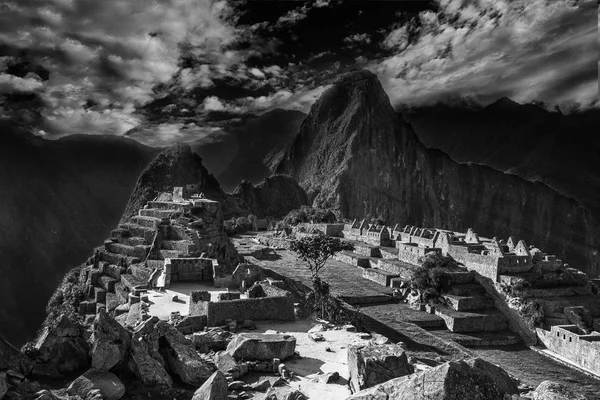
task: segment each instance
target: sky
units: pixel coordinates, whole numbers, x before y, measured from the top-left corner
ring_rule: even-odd
[[[162,146],[205,136],[222,127],[222,122],[279,108],[306,111],[341,73],[360,68],[371,70],[379,77],[394,106],[419,106],[454,102],[464,99],[484,105],[506,96],[520,103],[539,102],[568,111],[598,107],[598,9],[596,0],[483,0],[389,1],[317,0],[311,1],[185,0],[0,0],[0,117],[16,119],[47,139],[78,133],[126,135],[149,145]]]

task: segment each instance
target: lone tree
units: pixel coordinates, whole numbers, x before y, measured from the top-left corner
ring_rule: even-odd
[[[318,273],[325,265],[326,261],[340,251],[351,251],[355,249],[351,243],[345,242],[337,238],[321,234],[315,236],[305,237],[301,239],[292,241],[290,249],[297,253],[299,258],[303,261],[307,263],[312,276],[313,281],[319,278]]]
[[[354,246],[350,243],[342,241],[340,239],[321,234],[315,236],[305,237],[301,239],[292,241],[290,249],[298,254],[299,259],[307,263],[311,274],[313,286],[314,300],[314,306],[321,311],[321,317],[325,317],[325,303],[329,297],[329,285],[320,279],[319,274],[320,270],[325,266],[326,261],[340,251],[350,251],[354,250]]]

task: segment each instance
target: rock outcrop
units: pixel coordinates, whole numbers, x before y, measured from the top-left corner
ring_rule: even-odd
[[[100,371],[91,369],[73,381],[67,389],[68,393],[73,396],[78,396],[84,399],[90,398],[90,394],[96,391],[100,394],[102,400],[118,400],[124,396],[125,392],[125,387],[118,377],[112,373],[107,371]]]
[[[32,361],[2,337],[0,335],[0,371],[13,370],[25,375],[29,374],[33,367]]]
[[[492,234],[504,237],[512,235],[549,251],[593,276],[598,274],[600,266],[600,224],[574,200],[567,198],[544,184],[536,183],[480,165],[457,163],[441,151],[428,149],[420,142],[409,124],[396,113],[376,76],[368,71],[356,71],[343,76],[313,105],[298,134],[282,153],[273,160],[273,172],[293,176],[306,191],[313,206],[338,209],[346,218],[376,217],[392,223],[428,226],[464,231],[471,227],[483,235]]]
[[[227,382],[225,375],[220,371],[215,371],[208,379],[200,388],[195,391],[192,400],[227,400],[227,393],[228,389]]]
[[[357,392],[364,389],[386,381],[413,373],[415,368],[408,362],[408,358],[403,348],[396,345],[370,345],[368,346],[350,346],[348,349],[348,367],[350,375],[350,385],[353,391]]]
[[[556,382],[550,381],[542,381],[533,393],[533,400],[589,400],[586,396],[574,392],[568,388],[561,384]]]
[[[93,369],[107,371],[119,364],[126,362],[131,344],[131,333],[121,326],[115,319],[108,315],[105,309],[101,308],[94,322],[94,331],[91,339],[92,345],[91,353],[92,359],[91,363]]]
[[[505,372],[497,367],[486,367],[483,371],[467,362],[463,361],[452,361],[428,370],[418,372],[404,377],[396,378],[356,393],[347,400],[400,399],[423,400],[503,400],[505,395],[511,395],[518,392],[506,392],[504,388],[496,383],[496,377],[503,382]],[[487,361],[481,360],[475,364],[480,367]],[[494,376],[494,371],[499,374]]]
[[[158,321],[158,317],[152,317],[139,326],[137,328],[133,335],[128,368],[140,379],[143,384],[150,386],[158,386],[171,387],[173,383],[172,379],[165,369],[166,364],[162,356],[159,351],[159,344],[160,334],[155,328]]]
[[[234,190],[228,203],[233,205],[228,210],[231,215],[245,215],[252,214],[262,217],[270,216],[275,217],[280,217],[284,216],[291,210],[300,208],[303,205],[308,205],[308,198],[306,193],[296,180],[288,176],[282,175],[274,175],[265,179],[257,185],[253,185],[250,181],[244,180]]]
[[[35,356],[35,365],[33,371],[34,375],[38,376],[55,378],[67,374],[87,369],[90,365],[89,346],[82,334],[82,327],[77,323],[70,320],[65,314],[61,314],[57,320],[49,322],[43,327],[42,332],[33,345]]]
[[[229,344],[226,351],[238,360],[242,359],[247,360],[272,360],[276,358],[283,360],[292,356],[294,352],[296,344],[296,338],[290,335],[251,333],[242,333],[235,337]]]

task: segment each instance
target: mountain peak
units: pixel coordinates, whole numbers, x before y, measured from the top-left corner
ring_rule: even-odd
[[[171,191],[173,187],[191,184],[199,184],[200,188],[209,198],[220,199],[225,195],[215,177],[203,166],[202,159],[199,155],[193,152],[189,144],[181,143],[170,147],[162,152],[148,165],[139,178],[121,220],[125,221],[132,216],[149,201],[153,200],[160,192]]]

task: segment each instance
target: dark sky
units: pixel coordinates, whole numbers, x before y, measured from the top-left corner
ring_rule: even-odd
[[[220,121],[281,107],[307,112],[314,100],[342,73],[355,68],[366,68],[377,74],[394,105],[417,106],[466,98],[486,105],[505,95],[521,103],[536,101],[564,109],[598,107],[598,13],[596,0],[558,0],[308,1],[116,0],[0,0],[0,116],[25,119],[42,135],[53,138],[75,133],[122,135],[137,126],[141,133],[135,138],[150,145],[163,145],[204,135],[218,128]]]

